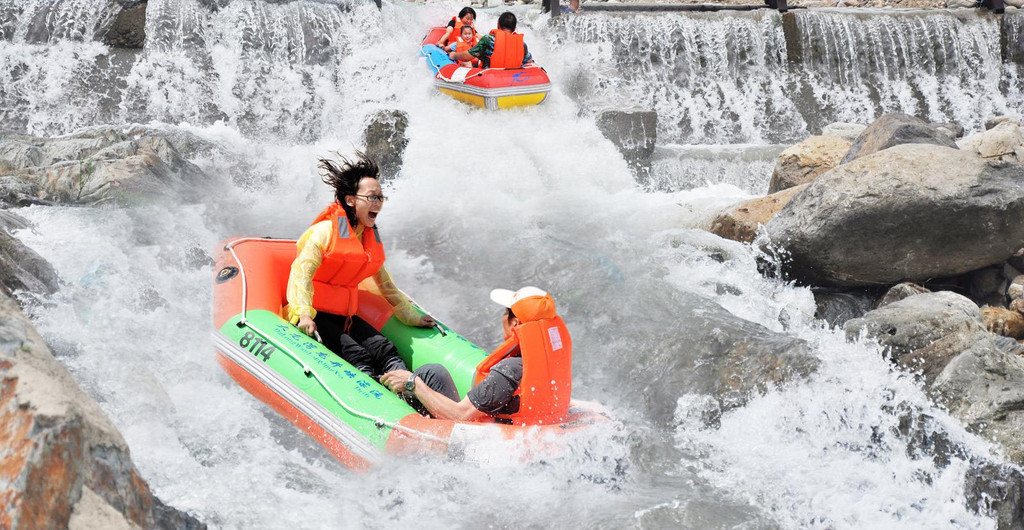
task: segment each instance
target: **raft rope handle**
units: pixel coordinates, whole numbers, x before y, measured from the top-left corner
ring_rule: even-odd
[[[374,421],[377,426],[385,425],[397,430],[431,441],[442,443],[448,443],[444,439],[371,415],[363,413],[351,407],[335,394],[325,383],[318,374],[286,348],[282,348],[279,343],[274,343],[278,350],[283,351],[301,366],[305,375],[314,377],[330,396],[350,414],[367,420]],[[242,317],[238,323],[238,327],[248,327],[260,333],[267,342],[273,341],[267,335],[247,322],[246,315],[247,285],[245,277],[245,269],[234,250],[234,246],[241,243],[251,241],[273,241],[288,242],[294,240],[286,239],[262,238],[240,238],[230,242],[225,247],[232,255],[240,270],[242,282]]]

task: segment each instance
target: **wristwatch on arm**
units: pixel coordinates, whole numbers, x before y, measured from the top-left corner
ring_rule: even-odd
[[[410,377],[404,384],[404,388],[406,392],[413,392],[415,388],[415,380],[417,376],[413,373]]]

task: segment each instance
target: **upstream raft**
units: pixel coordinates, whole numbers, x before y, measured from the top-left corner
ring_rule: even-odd
[[[567,422],[556,425],[520,426],[478,422],[461,422],[422,417],[406,402],[280,317],[285,298],[287,277],[296,253],[295,240],[240,238],[227,241],[217,257],[214,290],[214,314],[216,354],[219,364],[236,382],[316,440],[347,467],[364,470],[388,454],[431,453],[483,463],[496,459],[504,461],[557,451],[558,440],[567,433],[607,420],[596,404],[572,401]],[[417,328],[404,325],[393,316],[390,304],[376,292],[371,278],[360,285],[358,315],[392,341],[411,370],[429,363],[440,363],[450,370],[461,399],[472,386],[477,365],[486,357],[486,352],[442,324],[435,328]]]
[[[435,75],[434,83],[440,92],[450,95],[456,99],[476,106],[493,110],[536,105],[544,101],[551,87],[550,80],[543,68],[535,66],[508,69],[494,68],[487,69],[463,67],[458,65],[451,60],[446,52],[435,44],[446,31],[446,27],[435,27],[426,35],[421,44],[421,54]]]

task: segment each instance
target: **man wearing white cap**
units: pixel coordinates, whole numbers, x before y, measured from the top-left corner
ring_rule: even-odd
[[[507,309],[502,319],[505,342],[478,366],[475,384],[460,402],[449,372],[441,365],[425,365],[416,370],[416,374],[403,370],[397,370],[383,375],[380,382],[393,391],[412,393],[433,417],[464,421],[482,420],[490,417],[510,422],[531,423],[552,423],[567,414],[571,385],[571,340],[561,320],[555,313],[555,302],[547,292],[535,287],[525,287],[516,291],[494,289],[490,298]],[[532,358],[536,358],[530,379],[537,379],[524,394],[520,388],[523,375],[524,358],[521,340]],[[537,345],[536,334],[523,334],[532,326],[543,326],[544,345]],[[531,404],[528,411],[520,410],[524,399]]]

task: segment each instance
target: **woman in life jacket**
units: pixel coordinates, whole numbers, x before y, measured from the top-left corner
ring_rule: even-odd
[[[309,336],[318,336],[327,347],[358,369],[374,377],[390,371],[406,368],[394,345],[369,324],[356,315],[359,282],[373,276],[382,294],[393,307],[395,316],[404,324],[423,327],[435,326],[433,319],[420,313],[395,285],[384,266],[385,256],[376,221],[386,199],[377,180],[379,172],[378,165],[362,153],[358,151],[354,161],[341,156],[341,163],[326,159],[319,160],[323,181],[334,188],[335,200],[319,214],[297,242],[297,255],[291,267],[286,292],[287,304],[283,309],[284,317]]]
[[[462,28],[462,33],[456,42],[448,46],[447,50],[451,53],[466,52],[476,44],[478,40],[474,31],[470,26],[464,25]],[[480,61],[474,58],[474,61],[465,61],[459,62],[459,66],[468,67],[479,67]]]
[[[462,34],[462,26],[467,25],[473,29],[475,39],[476,31],[474,24],[476,17],[476,13],[474,9],[470,7],[465,7],[459,11],[458,16],[453,18],[448,22],[446,31],[436,43],[437,47],[445,48],[446,44],[454,43],[457,38]]]

